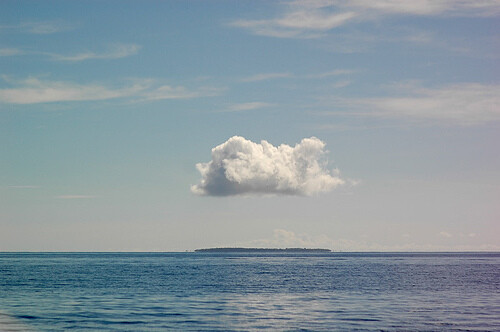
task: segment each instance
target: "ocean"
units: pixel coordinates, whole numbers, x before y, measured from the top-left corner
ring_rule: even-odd
[[[474,331],[500,331],[500,253],[199,253],[0,253],[0,331],[264,331]]]

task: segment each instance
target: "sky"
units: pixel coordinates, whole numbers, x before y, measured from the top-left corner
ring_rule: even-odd
[[[182,251],[208,247],[318,247],[341,251],[500,251],[500,1],[492,0],[218,1],[4,1],[0,2],[0,251]]]

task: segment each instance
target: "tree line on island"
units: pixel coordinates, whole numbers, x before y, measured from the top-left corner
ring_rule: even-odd
[[[303,252],[314,253],[322,253],[331,252],[331,249],[311,248],[252,248],[230,247],[223,247],[221,248],[212,248],[196,249],[195,252],[216,252],[214,253],[220,252],[229,253],[229,252],[233,253],[235,252],[239,253],[258,252],[276,252],[299,253]]]

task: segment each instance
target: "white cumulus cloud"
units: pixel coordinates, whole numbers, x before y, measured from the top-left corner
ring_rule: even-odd
[[[196,166],[202,177],[201,182],[191,187],[191,191],[195,194],[213,196],[248,195],[255,194],[306,195],[329,191],[346,182],[338,176],[338,170],[329,171],[326,167],[328,162],[324,159],[325,152],[325,143],[314,137],[304,139],[293,147],[285,144],[276,147],[263,139],[260,144],[235,135],[222,144],[212,149],[212,160],[206,163],[198,163]]]

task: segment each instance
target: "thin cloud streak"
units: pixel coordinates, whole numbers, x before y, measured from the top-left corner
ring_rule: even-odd
[[[301,75],[296,75],[292,73],[288,72],[282,73],[261,73],[257,74],[244,78],[240,79],[240,82],[258,82],[268,80],[278,79],[285,78],[291,78],[318,79],[322,79],[330,77],[350,75],[358,72],[357,70],[345,69],[336,69],[331,71],[320,73]]]
[[[463,126],[484,124],[491,122],[500,121],[500,85],[490,85],[475,83],[461,83],[433,89],[429,88],[415,87],[407,92],[405,96],[366,98],[340,98],[333,101],[332,106],[338,108],[349,109],[349,112],[329,112],[328,114],[364,116],[377,117],[409,119],[432,122],[458,124]]]
[[[330,71],[326,72],[317,74],[311,74],[306,76],[306,78],[315,79],[320,79],[324,78],[337,76],[348,75],[353,74],[357,72],[356,70],[344,69],[337,69]]]
[[[76,62],[88,60],[99,59],[115,59],[122,58],[137,54],[141,47],[141,46],[134,44],[115,44],[111,46],[110,45],[109,49],[101,53],[89,52],[81,53],[74,55],[64,55],[49,53],[46,54],[50,56],[55,60],[58,61]]]
[[[284,38],[318,38],[324,36],[330,30],[351,23],[377,19],[392,15],[435,16],[439,15],[472,17],[479,16],[495,16],[500,14],[500,3],[495,0],[479,0],[475,1],[459,0],[417,0],[411,1],[399,0],[354,0],[350,1],[340,0],[334,1],[314,0],[312,1],[294,1],[282,5],[282,13],[273,18],[265,19],[241,19],[230,22],[231,26],[249,30],[253,34],[271,37]]]
[[[354,0],[350,1],[339,1],[336,3],[343,3],[343,7],[354,8],[360,10],[372,12],[373,11],[379,14],[423,15],[421,16],[445,15],[471,17],[478,16],[494,16],[500,14],[500,3],[496,0],[476,0],[472,1],[464,0],[415,0],[411,1],[399,0],[379,0],[375,1],[367,0]]]
[[[230,24],[235,27],[245,28],[249,30],[254,34],[259,35],[282,38],[317,38],[323,36],[322,31],[326,31],[344,24],[356,16],[354,12],[349,12],[338,14],[329,14],[318,11],[297,10],[278,18],[266,20],[236,20]]]
[[[16,48],[0,48],[0,57],[2,57],[20,55],[24,54],[25,53],[21,50]]]
[[[255,82],[267,80],[283,78],[289,78],[294,76],[290,73],[260,73],[262,74],[258,74],[239,80],[242,82]]]
[[[35,34],[51,34],[67,30],[71,27],[70,26],[61,22],[26,22],[20,25],[20,26],[24,31]]]
[[[78,199],[89,199],[96,198],[96,196],[90,195],[59,195],[61,196],[56,196],[56,198],[61,199],[69,200]]]
[[[168,99],[186,99],[215,96],[221,94],[223,89],[208,87],[202,87],[191,89],[181,86],[162,85],[158,86],[154,80],[142,80],[129,86],[120,88],[109,87],[99,84],[81,84],[72,82],[40,80],[36,78],[29,78],[25,80],[13,82],[7,79],[6,80],[16,86],[11,88],[0,89],[0,102],[11,104],[31,104],[55,102],[96,101],[123,98],[131,98],[137,101],[146,101]]]
[[[64,22],[60,21],[33,21],[31,22],[23,22],[19,24],[15,25],[1,25],[0,30],[15,31],[32,34],[43,35],[52,34],[64,31],[71,30],[72,26]]]
[[[34,78],[30,78],[22,81],[20,87],[5,89],[0,89],[0,102],[15,104],[31,104],[52,102],[71,101],[102,100],[131,96],[136,94],[145,88],[139,84],[131,87],[119,89],[111,89],[101,85],[93,84],[86,85],[68,82],[54,81],[44,81]]]
[[[220,95],[225,89],[220,88],[204,87],[199,88],[195,90],[189,90],[182,86],[176,86],[164,85],[147,92],[143,93],[144,100],[150,100],[177,99],[188,99],[204,97],[211,97]]]
[[[352,84],[352,81],[348,80],[344,80],[336,82],[331,86],[336,89],[346,87]]]
[[[8,186],[8,188],[15,189],[35,189],[40,188],[40,186],[32,185],[12,185]]]
[[[244,103],[234,104],[229,107],[225,110],[223,111],[228,112],[235,112],[246,111],[264,108],[267,107],[274,105],[270,103],[260,102],[247,102],[249,103]]]

